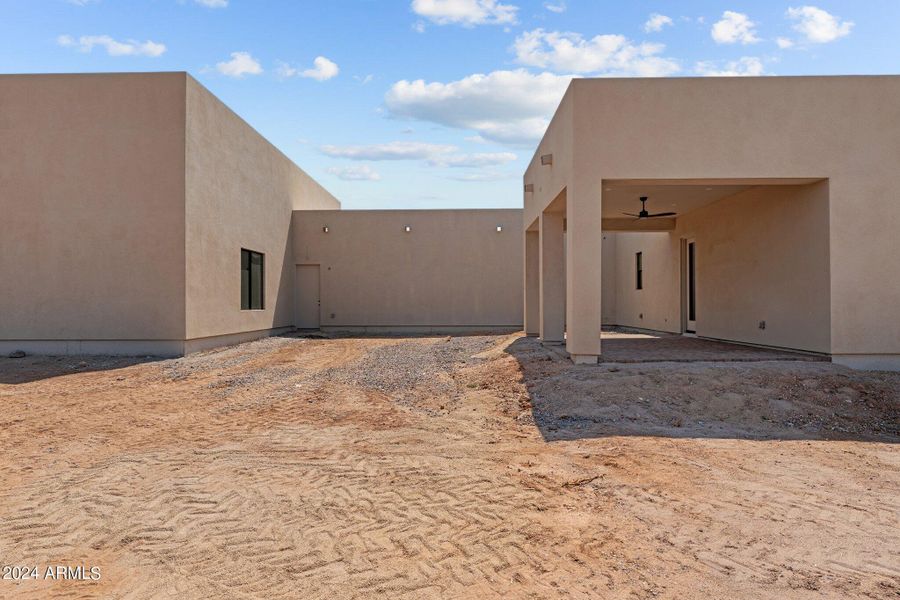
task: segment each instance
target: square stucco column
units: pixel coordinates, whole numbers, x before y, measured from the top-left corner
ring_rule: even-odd
[[[600,190],[591,194],[569,188],[567,195],[566,224],[566,316],[567,325],[566,348],[575,363],[598,363],[600,352],[601,315],[602,229]]]
[[[524,328],[527,335],[537,336],[540,332],[540,269],[539,265],[540,247],[540,235],[538,231],[526,231],[524,237],[525,248],[524,253],[525,268],[524,273]]]
[[[564,216],[562,212],[541,213],[539,225],[539,293],[540,297],[539,328],[540,339],[544,342],[564,342],[565,326],[565,285],[563,234],[563,222]]]

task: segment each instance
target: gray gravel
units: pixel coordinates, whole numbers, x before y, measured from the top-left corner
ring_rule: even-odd
[[[453,398],[458,392],[457,385],[451,374],[455,368],[478,361],[473,356],[490,348],[497,340],[496,336],[469,336],[449,337],[438,339],[406,340],[402,343],[380,347],[354,361],[319,374],[320,378],[337,383],[373,389],[402,401],[409,398],[416,388],[427,386],[430,392]]]

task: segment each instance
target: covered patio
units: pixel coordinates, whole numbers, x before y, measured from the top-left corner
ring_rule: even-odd
[[[594,204],[600,208],[600,227],[581,235],[601,244],[599,260],[585,260],[574,241],[568,186],[540,214],[526,231],[526,331],[551,344],[564,341],[575,362],[682,360],[767,360],[828,354],[830,348],[829,207],[829,180],[818,178],[759,178],[751,179],[604,179]],[[586,337],[573,310],[579,304],[592,309],[589,318],[602,321],[599,358],[571,350],[572,340]],[[599,277],[599,303],[586,306],[583,285]],[[613,325],[659,333],[642,337],[615,335]],[[681,333],[706,339],[678,339]],[[759,347],[748,352],[747,345]]]
[[[688,337],[671,333],[643,331],[628,328],[614,327],[604,327],[601,333],[602,347],[601,363],[708,362],[743,362],[788,361],[821,362],[829,360],[825,356],[783,349],[767,348],[716,340]],[[570,358],[563,344],[547,344],[555,353],[566,358]]]

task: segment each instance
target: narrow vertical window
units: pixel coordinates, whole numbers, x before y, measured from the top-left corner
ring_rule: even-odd
[[[260,253],[241,248],[241,310],[260,310],[264,308],[264,255]]]
[[[636,252],[636,289],[639,290],[643,289],[643,277],[642,252]]]

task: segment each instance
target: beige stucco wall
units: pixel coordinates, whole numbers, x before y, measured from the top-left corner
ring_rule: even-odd
[[[296,264],[320,264],[321,306],[322,327],[357,328],[521,328],[523,320],[523,273],[522,210],[366,210],[295,212],[293,216],[293,240]],[[412,227],[409,233],[403,232],[406,225]]]
[[[165,342],[184,338],[184,167],[185,77],[178,73],[147,74],[59,75],[0,75],[0,276],[4,281],[0,295],[0,346],[45,351],[104,349],[104,340],[159,340],[159,346],[131,344],[133,351],[166,350]]]
[[[535,184],[535,193],[525,194],[527,223],[557,196],[560,184],[568,187],[569,231],[580,226],[599,232],[598,211],[590,209],[602,202],[604,179],[658,179],[735,180],[757,178],[822,178],[828,180],[828,233],[830,290],[830,351],[837,355],[900,354],[900,262],[886,258],[900,254],[900,197],[900,137],[895,126],[900,121],[900,76],[818,77],[611,79],[575,79],[564,100],[573,122],[553,123],[536,154],[554,153],[553,172],[532,162],[524,181]],[[601,293],[593,284],[576,287],[579,307],[599,304]],[[593,323],[574,333],[582,350],[591,350],[594,332]],[[588,322],[590,314],[569,315],[569,325]],[[572,156],[572,164],[564,165],[558,157]],[[562,183],[556,172],[572,171]],[[585,216],[580,223],[571,223],[580,210]],[[804,334],[798,330],[796,345],[801,345]]]
[[[293,252],[290,231],[293,210],[340,208],[338,201],[225,105],[188,75],[186,95],[186,206],[186,339],[192,340],[293,326]],[[240,306],[240,248],[265,253],[265,309],[257,311],[241,311]]]
[[[530,226],[539,218],[542,211],[565,189],[567,184],[572,180],[574,160],[574,133],[573,129],[575,121],[574,106],[574,88],[570,85],[559,105],[542,139],[534,153],[523,178],[524,185],[531,186],[532,191],[524,192],[523,223],[526,227]],[[552,154],[552,165],[541,165],[541,155]]]
[[[697,260],[697,336],[826,353],[830,351],[830,299],[828,229],[828,182],[797,186],[762,186],[726,198],[680,217],[675,231],[668,233],[606,232],[617,258],[612,275],[603,274],[603,286],[615,289],[615,324],[671,332],[681,332],[682,291],[681,272],[681,239],[696,239]],[[635,252],[643,252],[643,290],[637,290],[635,283]],[[766,321],[765,329],[759,329],[759,321]]]
[[[611,268],[604,270],[602,277],[604,306],[611,297],[612,309],[603,309],[604,323],[662,331],[676,332],[680,330],[680,272],[678,244],[673,242],[673,237],[670,233],[651,232],[643,233],[621,232],[604,232],[604,261],[612,253]],[[643,289],[636,290],[636,256],[637,251],[643,253]]]
[[[677,228],[672,235],[671,256],[678,257],[678,239],[695,237],[697,262],[697,334],[701,336],[827,353],[830,349],[829,217],[828,182],[800,186],[762,186],[722,200],[678,219]],[[676,257],[665,280],[678,282],[678,261]],[[764,330],[758,328],[760,320],[767,322]]]
[[[617,268],[618,248],[619,244],[618,240],[619,234],[612,232],[603,232],[601,264],[602,272],[601,307],[602,321],[603,325],[618,325],[617,296],[618,280],[620,276]]]

